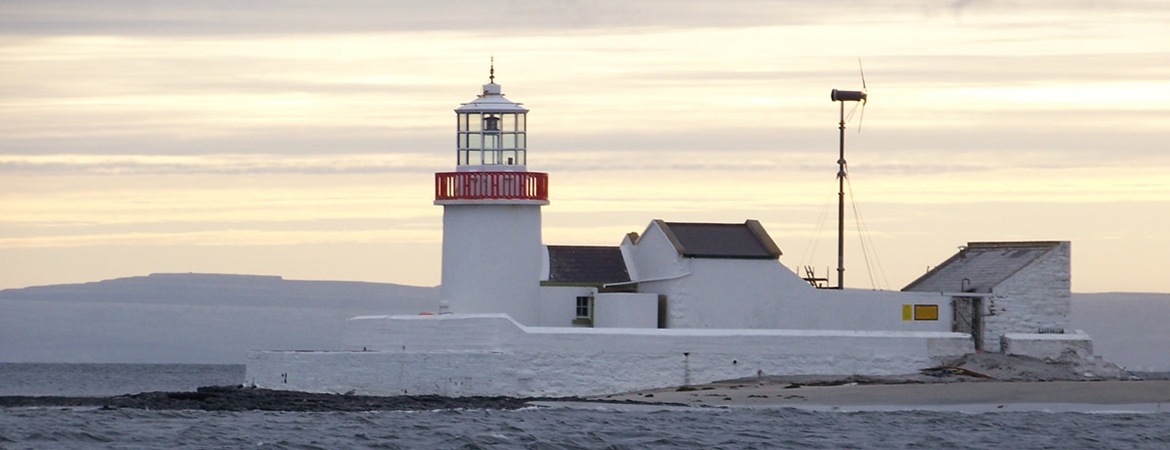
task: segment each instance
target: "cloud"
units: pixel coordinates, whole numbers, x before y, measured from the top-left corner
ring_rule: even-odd
[[[132,175],[164,175],[171,174],[194,175],[297,174],[322,175],[400,173],[420,173],[431,172],[442,163],[433,155],[352,154],[283,155],[245,154],[223,154],[176,156],[159,156],[135,154],[111,155],[67,155],[0,156],[0,173],[19,174]]]
[[[863,18],[916,11],[928,16],[946,11],[956,16],[1009,11],[1017,14],[1067,11],[1071,9],[1140,11],[1168,9],[1162,2],[997,2],[973,0],[957,0],[943,4],[928,1],[826,2],[803,0],[754,0],[727,2],[696,0],[660,0],[654,1],[590,0],[559,1],[521,0],[504,1],[458,0],[413,1],[349,0],[323,3],[311,1],[273,1],[181,0],[158,2],[133,0],[83,1],[8,0],[0,14],[0,35],[202,35],[359,33],[419,31],[441,31],[480,34],[498,34],[502,28],[509,33],[574,33],[582,30],[747,27],[818,24],[859,21]]]
[[[43,35],[78,34],[100,35],[117,34],[190,35],[352,33],[435,30],[482,33],[506,29],[510,32],[541,30],[546,32],[604,28],[691,27],[738,26],[818,21],[817,3],[801,1],[749,1],[732,3],[683,0],[664,2],[628,2],[612,0],[486,2],[475,0],[440,0],[427,2],[356,0],[324,3],[304,1],[175,1],[162,3],[127,0],[116,0],[97,3],[82,1],[14,1],[5,3],[6,13],[0,16],[0,28],[7,34]]]
[[[0,154],[0,174],[23,175],[218,175],[303,174],[307,175],[426,174],[453,169],[454,157],[450,130],[435,129],[418,135],[341,129],[291,130],[277,128],[189,139],[154,133],[141,135],[52,138],[0,138],[0,145],[11,150]],[[1126,125],[1155,122],[1166,115],[1157,112],[1007,111],[978,114],[968,110],[920,112],[932,122],[915,123],[913,117],[891,117],[875,102],[867,116],[865,129],[859,134],[850,129],[846,136],[848,161],[856,169],[892,173],[958,173],[1005,168],[1118,167],[1141,165],[1170,165],[1170,155],[1164,154],[1159,127]],[[554,172],[619,171],[643,170],[751,172],[765,170],[825,170],[823,164],[835,165],[838,142],[835,118],[826,113],[822,127],[766,127],[675,130],[635,130],[619,128],[594,132],[537,129],[530,138],[529,170]],[[1042,127],[1033,126],[1037,117],[1050,118]]]
[[[208,246],[268,246],[318,244],[368,243],[431,243],[441,241],[441,232],[433,230],[411,230],[407,229],[383,230],[326,230],[311,231],[303,230],[277,231],[262,229],[237,229],[233,230],[165,232],[141,231],[122,233],[65,235],[56,236],[8,237],[0,238],[0,249],[44,248],[90,246],[173,245]]]

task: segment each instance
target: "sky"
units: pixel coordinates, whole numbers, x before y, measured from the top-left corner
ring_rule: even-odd
[[[1170,4],[1154,1],[665,1],[172,1],[6,1],[0,2],[0,288],[92,281],[162,272],[263,274],[295,279],[375,281],[428,286],[439,284],[442,209],[433,202],[433,174],[455,168],[454,108],[473,99],[487,79],[491,58],[506,97],[529,108],[528,170],[550,173],[550,204],[543,209],[543,241],[552,244],[618,245],[625,233],[643,231],[651,219],[737,223],[759,219],[783,251],[781,262],[796,271],[810,265],[822,276],[834,264],[838,106],[829,99],[831,89],[861,90],[860,60],[870,101],[849,120],[846,141],[852,199],[846,244],[847,287],[898,290],[971,241],[1072,240],[1074,292],[1170,292],[1165,260],[1170,251],[1170,154]]]

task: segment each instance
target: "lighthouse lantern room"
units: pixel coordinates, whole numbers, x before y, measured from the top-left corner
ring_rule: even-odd
[[[525,134],[527,109],[503,97],[500,86],[493,82],[484,86],[483,94],[479,98],[456,109],[458,125],[458,170],[508,170],[523,169],[526,163]]]
[[[476,99],[456,109],[456,171],[435,174],[435,204],[444,206],[441,301],[454,313],[506,313],[522,324],[536,325],[539,318],[539,283],[542,258],[541,225],[541,206],[548,204],[548,174],[527,171],[527,108],[505,98],[500,85],[495,83],[493,66],[489,80]]]

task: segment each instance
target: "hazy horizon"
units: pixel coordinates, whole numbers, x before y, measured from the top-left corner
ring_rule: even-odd
[[[0,362],[242,363],[248,350],[340,350],[346,319],[361,315],[415,314],[435,311],[439,297],[439,288],[328,281],[279,280],[271,276],[191,274],[160,274],[152,276],[132,277],[86,284],[0,290]],[[1170,320],[1170,294],[1109,293],[1105,294],[1073,294],[1070,325],[1093,336],[1095,353],[1132,370],[1170,370],[1170,336],[1162,325]]]
[[[193,275],[234,276],[268,278],[278,279],[283,281],[302,282],[327,282],[364,283],[387,284],[413,288],[439,288],[441,284],[429,285],[357,280],[293,278],[283,276],[279,274],[257,274],[213,272],[155,272],[151,273],[133,274],[120,277],[77,281],[71,282],[0,288],[0,291],[9,290],[19,290],[29,288],[36,288],[91,284],[109,281],[165,275]],[[1115,291],[1083,292],[1075,290],[1071,293],[1085,295],[1108,294],[1134,294],[1167,295],[1167,301],[1170,302],[1170,293],[1164,292],[1129,291]],[[868,288],[846,287],[850,289],[870,290]],[[890,290],[900,290],[899,287]]]

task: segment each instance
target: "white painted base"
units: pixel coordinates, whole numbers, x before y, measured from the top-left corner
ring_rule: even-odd
[[[248,355],[246,382],[263,388],[373,395],[433,394],[451,396],[590,396],[766,375],[885,375],[910,373],[974,351],[970,335],[960,333],[797,330],[628,329],[523,327],[504,314],[427,316],[370,316],[351,319],[346,345],[351,351],[321,352],[258,351]]]
[[[1093,358],[1093,344],[1090,336],[1079,331],[1072,334],[1043,334],[1009,333],[1002,336],[1002,345],[1004,354],[1030,357],[1048,361],[1055,361],[1073,358],[1081,360],[1087,360]]]
[[[444,204],[443,228],[441,301],[448,303],[451,312],[463,314],[474,313],[507,313],[520,322],[529,325],[539,324],[540,312],[541,226],[540,204],[498,200]]]

